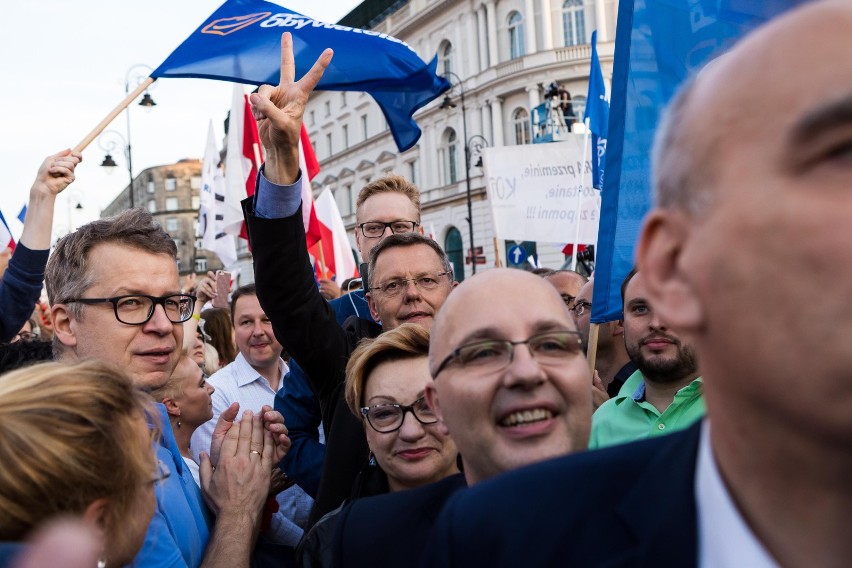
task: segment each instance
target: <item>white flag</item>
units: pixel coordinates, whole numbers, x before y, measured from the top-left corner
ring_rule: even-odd
[[[241,201],[247,197],[246,186],[247,178],[251,175],[252,167],[251,160],[244,156],[243,146],[245,103],[245,90],[243,84],[234,84],[232,106],[229,117],[227,141],[227,152],[225,162],[225,196],[222,209],[222,221],[225,232],[234,235],[239,235],[241,231],[243,220]]]
[[[219,164],[220,159],[216,144],[212,121],[209,125],[207,145],[202,165],[202,185],[200,198],[199,221],[198,230],[202,240],[202,248],[216,253],[223,264],[227,266],[234,263],[237,258],[236,249],[233,236],[225,233],[222,221],[222,207],[225,197],[225,184]]]

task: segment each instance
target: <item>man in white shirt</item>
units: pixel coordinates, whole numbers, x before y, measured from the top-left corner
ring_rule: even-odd
[[[209,450],[213,429],[220,414],[235,402],[240,402],[240,409],[258,411],[265,405],[272,405],[276,394],[282,386],[282,382],[289,369],[281,356],[283,348],[275,337],[269,320],[259,304],[254,283],[235,289],[230,302],[235,341],[239,353],[234,361],[210,377],[208,381],[216,389],[212,396],[214,414],[212,419],[197,429],[191,440],[191,450],[194,456]],[[293,486],[278,494],[277,498],[279,510],[273,515],[268,530],[261,533],[261,542],[265,541],[294,548],[300,539],[312,504],[311,498],[298,486]]]
[[[848,0],[809,1],[759,28],[703,70],[676,95],[657,133],[654,157],[655,208],[647,216],[637,249],[637,264],[659,317],[694,344],[704,380],[708,420],[682,433],[579,455],[535,466],[461,493],[445,507],[430,548],[444,555],[430,564],[508,566],[523,555],[527,565],[761,567],[846,567],[852,558],[852,353],[852,241],[847,234],[852,203],[852,6]]]

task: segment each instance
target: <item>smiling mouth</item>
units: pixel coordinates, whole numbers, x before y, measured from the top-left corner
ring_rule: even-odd
[[[527,410],[515,412],[508,415],[499,422],[500,426],[513,427],[520,426],[547,420],[554,416],[553,412],[547,409],[539,408],[540,409]]]

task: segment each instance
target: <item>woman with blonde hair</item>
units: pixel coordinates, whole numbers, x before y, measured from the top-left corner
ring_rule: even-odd
[[[103,362],[88,361],[74,364],[46,363],[0,375],[0,542],[0,558],[8,558],[8,553],[45,523],[58,517],[75,517],[94,529],[102,539],[103,550],[97,566],[122,566],[130,563],[141,546],[156,505],[154,485],[163,475],[153,452],[152,431],[149,427],[151,401],[133,386],[131,380],[117,369]]]

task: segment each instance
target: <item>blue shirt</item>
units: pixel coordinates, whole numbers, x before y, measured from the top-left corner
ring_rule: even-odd
[[[210,536],[212,523],[199,488],[196,484],[189,469],[184,462],[173,434],[165,406],[157,403],[162,431],[160,443],[155,448],[158,459],[167,465],[171,476],[156,485],[157,507],[148,529],[143,546],[133,562],[134,566],[155,567],[184,567],[195,568],[201,565]]]

